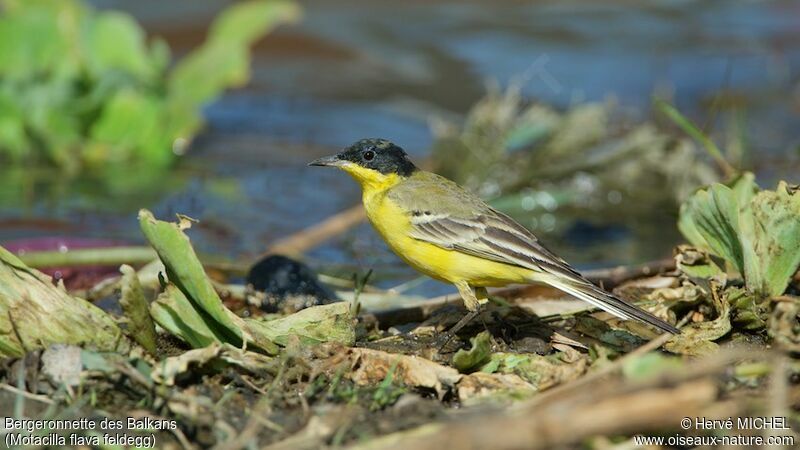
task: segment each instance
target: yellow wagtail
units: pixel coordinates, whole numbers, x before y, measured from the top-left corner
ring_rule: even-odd
[[[670,333],[681,333],[676,327],[657,317],[612,295],[593,284],[568,265],[565,261],[545,248],[531,232],[506,215],[490,207],[479,198],[446,178],[418,169],[400,147],[384,139],[363,139],[335,155],[315,160],[308,165],[337,167],[351,175],[362,186],[362,200],[369,220],[391,249],[415,269],[435,279],[454,284],[458,290],[469,313],[449,331],[454,333],[474,317],[487,300],[486,288],[516,283],[546,283],[623,319],[638,320]]]

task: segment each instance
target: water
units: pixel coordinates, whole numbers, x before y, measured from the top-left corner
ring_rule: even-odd
[[[487,78],[506,83],[522,75],[527,78],[524,94],[564,108],[579,102],[613,98],[632,116],[647,118],[653,93],[671,96],[679,108],[704,123],[719,93],[746,111],[748,133],[760,174],[768,179],[793,176],[798,166],[800,90],[797,81],[800,58],[800,4],[793,1],[750,2],[664,1],[486,2],[439,1],[405,3],[358,0],[304,1],[304,21],[281,29],[256,47],[252,84],[229,94],[206,109],[208,128],[181,163],[173,179],[144,193],[123,194],[103,191],[88,182],[64,183],[51,175],[22,190],[22,200],[0,205],[0,240],[50,235],[110,238],[141,243],[135,216],[140,207],[150,208],[161,218],[180,212],[201,220],[191,236],[199,250],[244,260],[260,253],[274,239],[296,232],[356,203],[360,197],[355,183],[339,172],[304,166],[308,160],[334,152],[358,138],[380,136],[396,141],[418,158],[424,156],[432,139],[426,122],[433,116],[457,118],[482,96]],[[635,262],[666,256],[679,238],[676,233],[645,235],[618,226],[598,229],[579,223],[566,239],[554,236],[552,246],[581,268]],[[200,42],[208,22],[225,3],[212,0],[148,1],[94,0],[96,6],[124,9],[137,17],[151,33],[165,37],[179,56]],[[311,262],[321,267],[331,262],[350,264],[363,271],[373,266],[393,283],[411,276],[365,225],[309,253]],[[674,223],[665,221],[664,230],[674,230]]]

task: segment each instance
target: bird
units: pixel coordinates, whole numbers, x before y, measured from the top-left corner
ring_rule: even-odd
[[[487,288],[516,284],[544,283],[558,289],[622,319],[640,321],[670,334],[680,334],[678,328],[646,311],[625,301],[593,284],[565,261],[546,248],[533,233],[505,214],[490,206],[477,196],[447,178],[418,168],[402,148],[386,139],[369,138],[358,141],[334,155],[316,159],[308,165],[334,167],[347,173],[361,185],[362,200],[368,220],[392,250],[409,265],[432,278],[454,285],[469,312],[448,331],[452,335],[474,318],[488,300]]]

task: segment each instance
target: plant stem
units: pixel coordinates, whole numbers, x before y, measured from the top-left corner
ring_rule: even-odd
[[[16,255],[29,267],[41,268],[88,266],[118,266],[124,263],[134,265],[140,265],[148,263],[158,257],[152,247],[138,246],[125,246],[123,247],[112,247],[70,250],[65,252],[55,251],[44,251],[28,252]]]

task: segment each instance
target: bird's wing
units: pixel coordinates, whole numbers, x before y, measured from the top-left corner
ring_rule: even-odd
[[[443,177],[425,172],[420,176],[412,177],[398,189],[393,190],[389,194],[395,202],[408,212],[412,227],[410,233],[413,238],[433,244],[446,249],[454,250],[495,261],[540,271],[544,270],[559,275],[580,276],[563,260],[544,247],[532,233],[504,214],[497,211],[486,204],[479,198]]]
[[[540,274],[537,278],[615,315],[624,319],[637,319],[674,334],[680,333],[674,326],[618,298],[596,286],[572,268],[562,259],[544,247],[532,233],[504,214],[494,210],[477,197],[450,181],[432,174],[426,174],[416,179],[412,178],[400,188],[388,194],[409,214],[412,237],[444,248],[503,263],[530,269]]]

